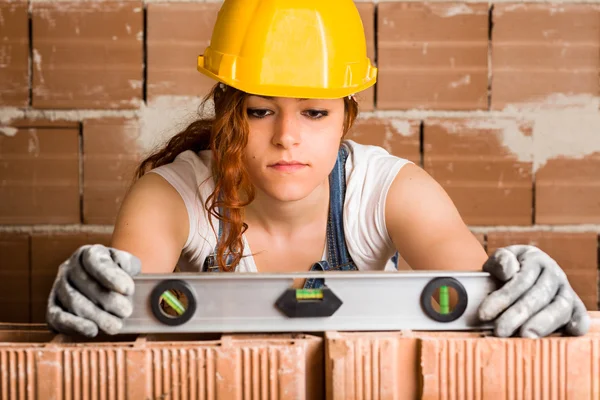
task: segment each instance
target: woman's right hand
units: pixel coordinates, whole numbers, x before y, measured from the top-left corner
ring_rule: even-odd
[[[133,308],[131,299],[134,292],[134,282],[132,278],[141,272],[141,263],[138,258],[127,252],[97,244],[83,246],[76,250],[70,258],[61,264],[49,296],[46,317],[48,325],[57,332],[69,334],[78,334],[88,337],[95,337],[99,330],[111,335],[119,333],[123,324],[123,319],[131,315]]]

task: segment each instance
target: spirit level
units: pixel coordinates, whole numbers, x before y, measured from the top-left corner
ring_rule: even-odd
[[[136,288],[133,297],[134,311],[125,321],[122,333],[187,332],[234,332],[353,331],[396,330],[404,329],[423,330],[457,330],[490,329],[492,324],[480,322],[477,317],[477,309],[485,297],[497,288],[497,282],[486,272],[428,271],[384,271],[372,272],[350,271],[266,274],[252,273],[178,273],[165,275],[147,274],[134,277]],[[294,281],[308,278],[324,278],[325,286],[320,289],[294,289]]]

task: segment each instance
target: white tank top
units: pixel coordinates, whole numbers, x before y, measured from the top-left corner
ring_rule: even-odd
[[[344,206],[344,232],[349,253],[359,270],[369,271],[387,269],[394,269],[390,259],[396,251],[395,247],[387,231],[385,221],[385,204],[388,191],[390,186],[401,167],[413,162],[390,154],[381,147],[360,144],[347,139],[350,151],[346,164],[346,179],[347,185]],[[171,184],[181,196],[185,204],[189,219],[189,233],[178,266],[182,272],[196,272],[201,271],[205,258],[210,255],[216,245],[217,233],[211,228],[204,205],[205,201],[215,188],[211,173],[211,152],[207,150],[196,153],[189,150],[179,154],[172,163],[156,168],[149,172],[159,174]],[[236,268],[236,272],[258,272],[247,241],[244,235],[244,256]],[[218,220],[211,216],[215,230],[218,230]],[[326,259],[325,253],[322,259]]]

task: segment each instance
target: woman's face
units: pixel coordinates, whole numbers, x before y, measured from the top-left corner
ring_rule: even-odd
[[[246,167],[251,179],[257,190],[279,201],[293,201],[305,198],[319,186],[325,182],[334,166],[343,132],[344,114],[344,99],[324,100],[285,98],[271,98],[252,95],[246,99],[246,108],[250,133],[244,156]]]

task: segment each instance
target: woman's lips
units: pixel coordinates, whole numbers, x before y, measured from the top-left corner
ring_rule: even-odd
[[[294,161],[290,162],[281,161],[271,165],[269,165],[269,167],[281,172],[295,172],[302,169],[306,167],[307,165],[303,163]]]

